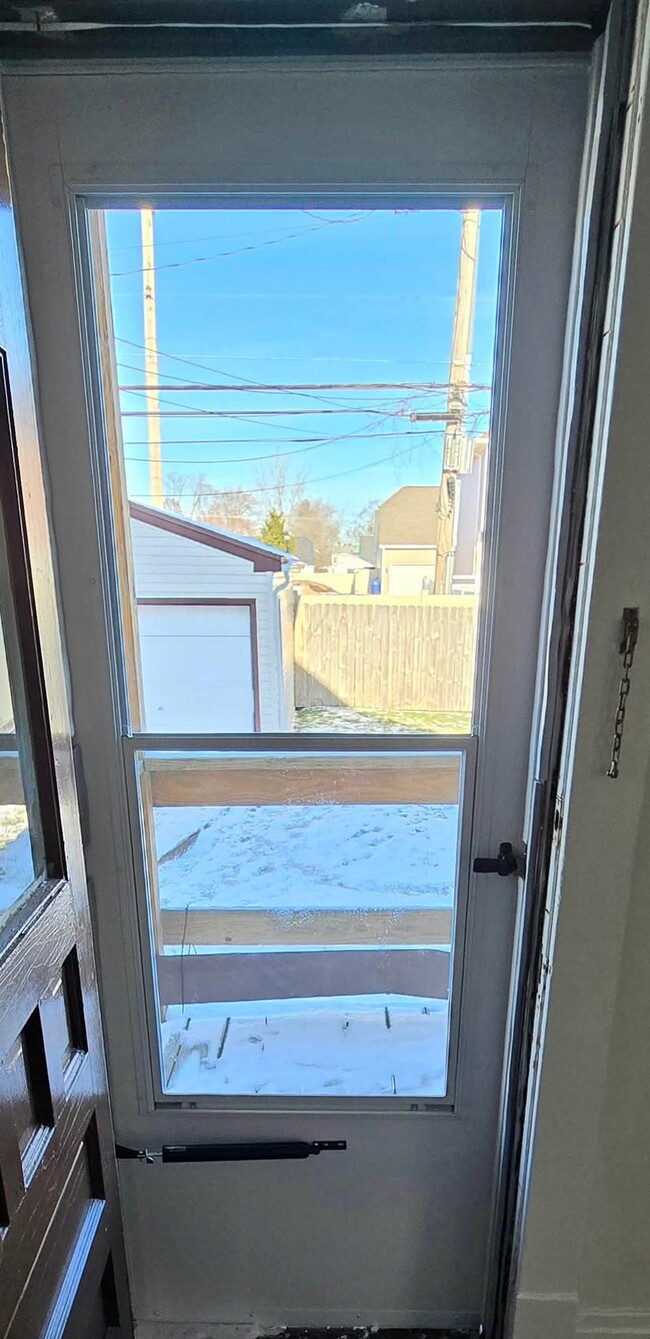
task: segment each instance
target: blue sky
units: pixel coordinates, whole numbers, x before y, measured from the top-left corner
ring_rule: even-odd
[[[160,210],[155,215],[157,323],[165,474],[204,475],[216,488],[252,490],[263,513],[270,499],[276,459],[281,459],[290,480],[303,481],[305,496],[326,498],[349,519],[371,500],[385,498],[401,485],[439,482],[442,428],[409,421],[412,409],[444,410],[445,391],[418,392],[401,382],[447,382],[460,236],[460,212],[449,210]],[[108,212],[107,227],[120,386],[144,382],[142,271],[139,213],[130,210]],[[492,375],[502,214],[496,209],[482,213],[473,360],[473,382],[490,384]],[[121,397],[128,484],[131,495],[149,501],[145,406],[143,393],[124,391]],[[218,384],[401,383],[391,389],[310,392],[180,390],[183,384],[208,381]],[[486,429],[489,394],[477,390],[470,397],[470,427]]]

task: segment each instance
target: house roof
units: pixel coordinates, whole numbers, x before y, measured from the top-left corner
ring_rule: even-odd
[[[294,556],[254,538],[234,534],[206,523],[200,522],[178,514],[130,501],[129,510],[131,518],[165,531],[232,555],[253,563],[254,571],[281,571],[296,562]]]
[[[377,509],[377,542],[381,545],[433,546],[437,544],[439,524],[438,508],[439,486],[407,485],[400,488],[383,502]]]

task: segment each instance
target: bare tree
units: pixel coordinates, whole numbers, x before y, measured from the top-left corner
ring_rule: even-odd
[[[171,512],[197,518],[200,508],[202,491],[205,487],[209,487],[208,482],[203,475],[193,476],[172,472],[166,476],[164,504],[165,509]]]
[[[377,510],[380,504],[380,499],[371,499],[350,521],[345,528],[343,538],[344,544],[353,550],[357,549],[363,538],[374,535],[377,514]]]
[[[291,531],[297,542],[301,539],[307,539],[313,546],[315,567],[325,567],[331,564],[333,554],[341,543],[341,517],[336,507],[322,498],[302,498],[293,509],[289,517]]]
[[[264,516],[271,508],[288,518],[305,494],[305,475],[301,470],[292,468],[284,459],[276,458],[265,469],[260,471],[257,478],[256,491],[260,499],[260,506]]]
[[[257,533],[257,505],[255,495],[247,490],[241,488],[229,489],[219,489],[203,474],[193,476],[170,474],[166,478],[165,493],[165,508],[173,513],[186,515],[194,519],[240,534],[252,536]]]

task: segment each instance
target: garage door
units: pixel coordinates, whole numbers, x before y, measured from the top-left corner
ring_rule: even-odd
[[[182,733],[249,731],[256,728],[251,612],[249,605],[138,603],[138,617],[146,730],[151,732]]]
[[[434,564],[397,564],[393,563],[387,567],[388,581],[388,594],[393,595],[419,595],[427,591],[427,583],[431,583],[431,589],[435,581],[436,569]]]

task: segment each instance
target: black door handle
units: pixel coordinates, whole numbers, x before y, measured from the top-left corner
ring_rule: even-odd
[[[512,844],[508,842],[500,843],[498,857],[476,857],[473,862],[473,871],[477,873],[494,874],[504,877],[517,873],[520,869],[520,862],[513,850]]]

